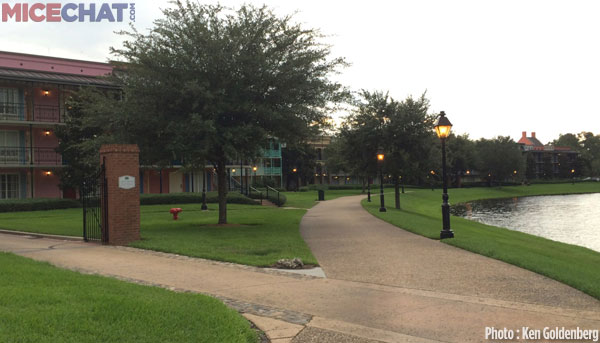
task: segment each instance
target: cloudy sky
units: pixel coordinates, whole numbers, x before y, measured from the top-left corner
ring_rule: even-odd
[[[246,1],[257,5],[266,4],[282,15],[297,12],[295,20],[309,27],[318,28],[329,36],[326,41],[333,45],[333,56],[344,56],[351,64],[338,79],[352,89],[384,90],[397,99],[419,95],[426,91],[434,112],[445,110],[457,133],[467,133],[473,138],[507,135],[518,139],[523,131],[535,131],[544,144],[562,133],[588,131],[600,134],[600,39],[600,1],[507,0],[499,1],[477,0],[469,1],[433,0],[361,1],[305,0],[299,1],[251,0]],[[100,61],[109,60],[109,46],[119,46],[122,38],[114,34],[115,30],[127,29],[129,23],[30,23],[1,22],[0,50]],[[136,1],[136,27],[142,30],[152,26],[152,21],[161,16],[160,8],[169,6],[168,1],[156,0]],[[229,0],[220,2],[228,6],[238,6],[242,1]]]

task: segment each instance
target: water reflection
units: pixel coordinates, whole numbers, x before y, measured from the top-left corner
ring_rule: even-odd
[[[452,214],[487,224],[524,232],[554,240],[586,247],[600,252],[600,209],[598,205],[600,201],[600,193],[592,194],[552,196],[540,196],[476,201],[452,206]]]

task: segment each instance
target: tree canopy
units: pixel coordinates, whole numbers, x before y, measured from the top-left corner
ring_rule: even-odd
[[[433,116],[428,114],[429,102],[424,94],[417,99],[409,97],[402,101],[395,100],[387,93],[379,91],[372,92],[363,90],[358,95],[353,113],[346,118],[337,137],[338,143],[331,151],[341,156],[336,158],[331,155],[328,161],[328,168],[335,170],[341,170],[366,179],[376,176],[379,167],[387,174],[391,174],[395,181],[400,177],[415,180],[420,178],[419,174],[421,170],[428,167],[430,161],[428,157],[432,147],[430,143],[433,132]],[[385,155],[384,165],[378,166],[376,156],[380,149]]]
[[[148,165],[169,166],[173,160],[181,161],[184,166],[202,166],[206,163],[213,164],[218,176],[219,208],[219,223],[226,223],[227,165],[229,161],[248,160],[259,156],[269,137],[277,137],[292,141],[300,141],[312,135],[339,103],[346,99],[347,93],[341,85],[330,80],[330,76],[346,65],[343,58],[330,58],[330,47],[319,42],[322,36],[317,30],[304,28],[292,22],[292,16],[278,17],[269,8],[244,5],[235,10],[216,5],[204,5],[189,1],[175,1],[174,8],[163,10],[163,18],[154,22],[154,26],[147,34],[136,31],[121,32],[126,38],[122,48],[112,48],[112,53],[119,59],[112,80],[121,87],[123,96],[118,106],[108,106],[113,110],[97,116],[96,120],[102,123],[105,133],[117,137],[116,141],[139,144],[142,163]],[[107,97],[106,102],[115,102]]]
[[[512,138],[508,137],[499,136],[492,139],[481,139],[476,142],[478,161],[478,171],[484,175],[487,174],[487,178],[490,185],[494,180],[499,181],[503,181],[515,175],[517,176],[525,171],[525,158],[518,145]]]

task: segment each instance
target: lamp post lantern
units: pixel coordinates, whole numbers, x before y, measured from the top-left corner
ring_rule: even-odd
[[[436,132],[441,141],[442,151],[442,171],[443,193],[442,197],[443,201],[442,206],[442,212],[443,228],[440,234],[440,239],[453,238],[454,234],[450,227],[450,215],[449,211],[450,207],[448,201],[446,167],[446,147],[445,145],[447,137],[449,136],[452,125],[446,116],[445,112],[441,111],[435,127]]]
[[[386,212],[386,210],[384,202],[384,189],[383,182],[384,184],[383,171],[383,167],[384,157],[385,157],[382,149],[379,149],[377,156],[377,160],[379,165],[380,177],[380,207],[379,211],[382,212]]]
[[[252,183],[253,186],[255,186],[257,175],[256,176],[257,172],[257,168],[258,169],[256,165],[252,167],[252,169],[254,173],[254,177]]]

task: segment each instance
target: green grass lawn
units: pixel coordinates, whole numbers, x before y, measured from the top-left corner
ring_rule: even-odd
[[[309,192],[287,192],[288,206],[302,209],[290,209],[251,205],[228,204],[228,226],[216,226],[218,219],[218,204],[208,204],[209,211],[204,212],[200,210],[200,204],[160,205],[141,205],[141,240],[130,245],[135,247],[209,259],[259,266],[269,266],[275,263],[278,259],[299,257],[307,264],[318,264],[299,232],[299,223],[306,210],[316,203],[317,191]],[[82,209],[66,209],[60,210],[25,212],[0,213],[0,229],[73,236],[82,236]],[[326,199],[331,199],[341,196],[360,193],[360,190],[337,190],[326,192]],[[168,210],[173,207],[181,207],[183,211],[175,222]]]
[[[100,276],[84,275],[10,254],[0,252],[0,342],[71,342],[75,343],[92,342],[258,342],[257,333],[250,328],[249,323],[235,311],[226,307],[218,300],[200,294],[178,293],[155,287],[142,286]]]
[[[246,205],[228,205],[228,225],[224,226],[214,225],[218,220],[218,205],[209,203],[207,212],[200,211],[200,204],[183,204],[177,206],[183,209],[178,221],[174,221],[168,211],[173,206],[165,205],[143,206],[141,216],[141,232],[142,240],[132,243],[130,246],[216,260],[225,261],[257,266],[270,266],[279,259],[299,257],[307,264],[318,264],[299,232],[299,222],[306,211],[299,209],[285,209],[273,207]]]
[[[600,299],[600,253],[581,247],[558,242],[519,232],[487,225],[461,218],[452,216],[451,226],[456,238],[443,240],[442,242],[519,266],[560,281]],[[372,214],[390,223],[409,231],[438,240],[442,225],[441,220],[441,190],[411,189],[406,193],[401,195],[401,210],[395,210],[393,200],[393,193],[386,194],[388,212],[383,213],[379,212],[379,198],[373,198],[373,202],[369,203],[363,200],[362,205]],[[592,192],[600,192],[600,183],[580,183],[575,185],[569,184],[555,184],[493,188],[449,189],[450,204],[475,200],[535,195],[562,194]]]
[[[285,192],[287,199],[285,206],[288,207],[292,207],[308,209],[315,205],[318,199],[318,191],[306,191],[304,192]],[[343,196],[356,195],[361,194],[361,189],[349,189],[347,190],[325,190],[325,200],[332,200]]]

